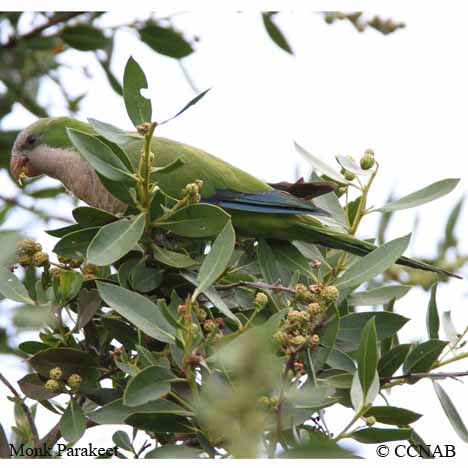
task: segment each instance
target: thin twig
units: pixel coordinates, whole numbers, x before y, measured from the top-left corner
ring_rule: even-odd
[[[258,289],[263,289],[274,290],[292,293],[296,293],[295,289],[280,285],[281,284],[271,284],[260,282],[239,281],[237,282],[225,285],[220,285],[216,286],[216,289],[221,290],[226,290],[242,286]]]
[[[451,378],[456,379],[460,377],[468,376],[468,371],[462,371],[458,372],[434,372],[412,373],[405,374],[389,377],[383,377],[380,379],[386,381],[391,380],[405,379],[412,378],[431,378],[438,379]]]
[[[7,48],[11,48],[16,46],[19,41],[37,36],[38,35],[45,30],[53,26],[67,21],[86,12],[68,12],[62,13],[56,15],[51,18],[45,23],[36,27],[27,33],[17,37],[11,37],[7,43],[1,47]]]
[[[58,215],[52,215],[37,209],[32,206],[27,206],[22,203],[18,200],[16,198],[10,197],[0,194],[0,200],[7,204],[7,205],[11,205],[22,209],[30,212],[34,214],[44,220],[49,220],[53,219],[59,221],[69,223],[73,222],[69,219]]]
[[[193,79],[185,66],[185,65],[181,59],[178,60],[179,66],[187,82],[190,86],[196,95],[200,93],[200,91],[194,82]]]
[[[30,427],[32,435],[32,440],[34,448],[40,447],[39,437],[36,425],[34,419],[30,410],[28,406],[24,402],[22,397],[4,376],[0,372],[0,381],[2,381],[12,393],[17,401],[21,406],[24,411]]]

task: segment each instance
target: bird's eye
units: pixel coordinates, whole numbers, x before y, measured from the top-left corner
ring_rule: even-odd
[[[37,141],[38,140],[37,136],[33,135],[29,135],[26,140],[26,141],[29,146],[33,146]]]

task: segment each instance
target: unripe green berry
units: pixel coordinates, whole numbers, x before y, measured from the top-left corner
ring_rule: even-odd
[[[339,293],[338,289],[334,286],[325,286],[320,293],[320,297],[324,300],[328,302],[334,302],[338,299]]]
[[[370,416],[370,417],[365,418],[365,423],[366,421],[367,426],[373,426],[376,422],[376,418],[374,416]]]
[[[374,166],[375,162],[375,158],[374,151],[370,149],[368,149],[361,158],[360,163],[361,169],[366,170],[370,169]]]
[[[345,169],[343,169],[342,172],[345,179],[351,181],[355,179],[356,177],[356,175],[349,171]]]
[[[264,307],[268,302],[268,297],[265,293],[261,292],[258,292],[255,297],[255,301],[254,299],[255,304],[261,307]]]
[[[59,367],[55,367],[49,371],[49,379],[54,380],[60,380],[63,374],[63,372],[61,368]]]
[[[48,391],[54,393],[59,392],[60,390],[61,385],[60,384],[57,380],[50,379],[44,384],[44,388]]]
[[[49,257],[47,253],[40,251],[38,252],[37,252],[33,255],[32,260],[33,264],[37,267],[42,267],[48,265],[49,261]]]
[[[82,377],[78,374],[74,373],[69,376],[67,380],[67,385],[73,389],[75,389],[79,387],[81,385],[82,381]]]

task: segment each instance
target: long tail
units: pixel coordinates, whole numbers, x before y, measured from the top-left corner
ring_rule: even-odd
[[[301,216],[298,225],[304,229],[305,238],[307,235],[307,230],[314,243],[318,243],[326,247],[342,250],[360,256],[364,256],[379,247],[371,243],[356,238],[350,235],[325,227],[312,218]],[[463,279],[462,277],[456,274],[420,261],[402,255],[396,262],[398,264],[426,271],[437,273],[456,278]]]

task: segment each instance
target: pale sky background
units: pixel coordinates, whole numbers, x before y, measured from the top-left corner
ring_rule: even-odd
[[[213,88],[203,100],[182,116],[159,130],[160,135],[186,142],[209,151],[267,181],[292,180],[297,172],[306,176],[311,168],[295,151],[292,142],[296,140],[312,153],[333,164],[336,154],[360,156],[366,148],[372,147],[381,166],[370,200],[375,206],[382,204],[391,191],[401,196],[443,178],[460,177],[462,181],[453,193],[426,206],[398,213],[388,232],[389,239],[412,232],[415,215],[419,216],[419,224],[408,253],[422,256],[431,254],[444,229],[447,213],[467,190],[466,163],[468,144],[466,117],[468,106],[466,52],[468,37],[465,13],[442,9],[408,12],[387,10],[374,12],[407,23],[407,28],[385,37],[371,29],[360,35],[347,21],[327,26],[321,17],[312,12],[283,12],[275,17],[295,52],[295,57],[288,55],[271,42],[257,13],[216,12],[184,13],[174,18],[174,24],[188,34],[200,36],[196,53],[183,61],[199,89]],[[154,53],[127,29],[117,32],[113,69],[119,78],[130,53],[141,64],[147,75],[156,119],[168,118],[194,96],[176,61]],[[126,128],[131,128],[122,101],[111,89],[91,54],[71,51],[60,56],[72,69],[62,75],[74,93],[87,92],[80,117],[93,117]],[[429,444],[455,444],[458,459],[468,455],[467,446],[457,436],[446,418],[429,381],[424,380],[411,387],[396,388],[390,395],[391,404],[426,414],[413,426]],[[416,288],[398,303],[395,311],[412,319],[399,334],[403,340],[426,340],[425,315],[428,296]],[[439,288],[438,304],[441,311],[450,309],[458,331],[467,327],[467,281],[451,280]],[[41,233],[45,225],[31,226],[19,210],[8,226],[21,226],[51,250],[55,239]],[[467,422],[466,384],[444,380],[443,385]],[[336,434],[344,427],[352,416],[351,412],[337,408],[328,411],[328,424]],[[49,85],[39,99],[56,116],[65,112],[53,87]],[[2,356],[2,371],[17,381],[26,372],[19,359]],[[3,122],[5,128],[25,127],[35,118],[18,106],[13,114]],[[80,443],[94,442],[109,447],[112,430],[92,429]],[[5,389],[0,386],[1,420],[7,429],[12,424],[12,410],[4,402]],[[362,237],[375,235],[378,214],[366,218],[359,233]],[[464,251],[468,253],[468,242],[462,235],[468,228],[464,209],[457,231]],[[93,79],[77,81],[72,68],[86,64]],[[116,13],[104,19],[113,25],[130,21],[129,13]],[[8,309],[12,303],[0,302],[0,325],[8,323]],[[40,419],[40,434],[45,433],[55,422],[48,415]],[[58,212],[69,213],[70,205],[63,196],[55,205]],[[0,182],[13,196],[17,189],[3,176]],[[374,445],[364,446],[366,457],[376,458]],[[463,363],[443,370],[466,370],[468,365]],[[56,185],[52,180],[40,184]]]

